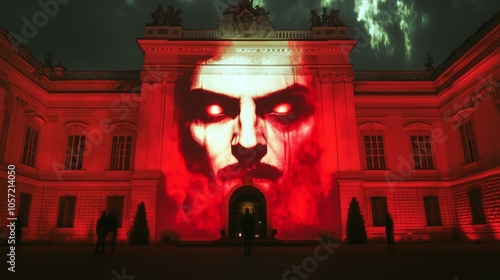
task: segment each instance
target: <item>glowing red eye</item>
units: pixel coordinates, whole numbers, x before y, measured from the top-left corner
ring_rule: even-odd
[[[224,112],[221,106],[216,104],[212,104],[214,105],[209,105],[206,109],[206,113],[209,115],[219,115],[224,113]]]
[[[292,110],[292,106],[288,103],[281,103],[277,105],[272,109],[273,113],[282,114],[287,114],[291,112]]]

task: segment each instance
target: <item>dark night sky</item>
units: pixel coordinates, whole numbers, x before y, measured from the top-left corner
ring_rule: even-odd
[[[361,9],[354,8],[364,2],[375,2],[366,0],[254,0],[263,3],[263,7],[271,11],[270,17],[276,29],[310,29],[310,10],[314,9],[320,12],[323,2],[332,3],[331,7],[341,9],[341,18],[350,28],[351,38],[356,34],[366,34],[367,22],[384,27],[388,42],[387,46],[372,47],[366,42],[359,52],[351,56],[355,69],[364,70],[374,69],[423,70],[428,51],[434,59],[434,66],[439,65],[453,50],[457,48],[486,21],[499,11],[500,1],[496,0],[399,0],[404,6],[397,7],[394,0],[378,0],[378,13],[364,16],[364,20],[358,20],[363,14]],[[143,36],[145,23],[149,22],[151,13],[161,2],[165,8],[170,5],[183,10],[183,26],[187,29],[214,29],[221,13],[214,7],[236,2],[233,0],[58,0],[68,3],[59,5],[59,11],[48,18],[47,24],[39,28],[35,36],[27,39],[26,47],[42,62],[47,50],[53,49],[56,65],[60,60],[70,70],[137,70],[141,68],[143,56],[135,40]],[[42,10],[39,2],[47,3],[52,0],[31,1],[22,0],[18,1],[3,1],[0,5],[0,26],[8,31],[23,36],[23,16],[33,23],[33,15]],[[413,48],[406,55],[404,37],[400,27],[401,17],[407,23],[413,22],[408,38]],[[391,46],[394,50],[390,54]]]

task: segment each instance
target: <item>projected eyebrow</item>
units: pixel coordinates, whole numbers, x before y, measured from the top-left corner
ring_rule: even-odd
[[[256,106],[256,115],[262,117],[282,126],[292,126],[313,113],[313,108],[310,90],[306,87],[298,84],[294,84],[286,88],[270,93],[265,96],[254,98]],[[191,120],[206,123],[213,123],[235,118],[240,112],[240,99],[228,96],[227,95],[201,89],[195,89],[190,92],[187,105],[190,107],[189,114]]]
[[[218,122],[229,118],[233,119],[240,113],[240,99],[201,89],[191,90],[190,94],[189,102],[187,105],[191,107],[189,111],[190,119],[204,123]]]
[[[283,89],[272,93],[266,96],[257,98],[255,99],[256,107],[256,114],[272,121],[278,122],[276,124],[287,126],[293,126],[313,113],[314,107],[311,98],[311,92],[306,86],[295,84]]]

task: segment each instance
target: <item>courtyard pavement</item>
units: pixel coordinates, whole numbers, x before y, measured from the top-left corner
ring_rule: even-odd
[[[312,246],[290,247],[254,247],[251,256],[245,256],[242,247],[180,247],[172,245],[161,245],[139,246],[117,245],[114,254],[95,255],[93,245],[27,245],[19,249],[16,255],[16,273],[8,272],[6,262],[7,246],[0,246],[2,268],[0,279],[36,280],[40,279],[55,280],[175,280],[194,279],[235,280],[256,279],[261,280],[272,279],[276,280],[285,279],[302,280],[306,279],[337,280],[351,279],[410,280],[446,280],[484,279],[493,280],[500,279],[500,244],[415,243],[397,244],[395,251],[387,251],[385,244],[349,245],[341,243],[340,247],[316,244]]]

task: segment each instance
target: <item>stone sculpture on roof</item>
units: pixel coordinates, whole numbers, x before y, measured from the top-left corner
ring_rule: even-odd
[[[180,16],[182,14],[182,10],[178,9],[174,12],[174,8],[171,6],[168,7],[166,11],[164,11],[163,6],[160,4],[156,10],[152,13],[151,14],[151,19],[150,23],[147,24],[147,26],[181,26],[181,22],[182,20]]]
[[[311,19],[312,27],[331,26],[336,27],[340,27],[347,26],[341,21],[340,16],[340,10],[338,10],[332,9],[328,15],[328,13],[327,8],[322,8],[322,13],[321,17],[316,11],[317,10],[311,10]]]
[[[224,10],[222,18],[217,26],[217,30],[221,38],[264,38],[274,36],[274,28],[270,19],[269,18],[270,11],[267,11],[258,5],[254,9],[253,5],[253,1],[247,0],[240,0],[237,5],[230,5]]]

